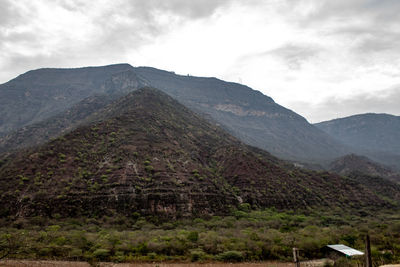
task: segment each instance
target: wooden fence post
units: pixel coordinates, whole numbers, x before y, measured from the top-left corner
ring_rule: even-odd
[[[299,249],[297,248],[293,248],[293,256],[295,267],[300,267],[299,253]]]
[[[368,234],[366,235],[365,244],[365,261],[366,267],[373,267],[372,264],[371,255],[370,242],[370,238]]]

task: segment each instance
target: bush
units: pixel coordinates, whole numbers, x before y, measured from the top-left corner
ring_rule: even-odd
[[[191,253],[191,261],[194,262],[201,260],[204,258],[205,254],[202,250],[192,250]]]
[[[246,218],[248,215],[249,214],[245,212],[240,210],[237,210],[233,212],[233,217],[234,215],[237,219],[242,218]]]
[[[194,231],[193,231],[189,233],[187,237],[188,240],[192,242],[197,242],[199,237],[199,236],[198,232]]]
[[[80,259],[82,256],[83,255],[82,250],[77,248],[73,248],[70,252],[69,254],[69,258],[74,259]]]
[[[108,258],[110,251],[107,249],[98,249],[94,251],[93,254],[94,257],[100,260],[106,260]]]
[[[244,260],[243,254],[241,252],[237,251],[227,251],[222,253],[218,255],[217,256],[217,260],[219,260],[229,262],[240,262]]]
[[[240,208],[238,209],[245,212],[249,212],[251,209],[251,205],[248,203],[244,203],[240,204],[238,208]]]
[[[136,220],[140,218],[140,213],[136,212],[133,212],[131,218],[132,216],[132,219]]]
[[[171,223],[166,222],[168,223],[163,223],[161,227],[163,230],[170,230],[175,228],[175,226]]]
[[[148,258],[152,260],[156,259],[157,255],[157,253],[151,252],[152,253],[148,253],[147,256]]]

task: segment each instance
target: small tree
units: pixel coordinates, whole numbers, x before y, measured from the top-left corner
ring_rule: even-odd
[[[9,233],[1,235],[0,238],[0,260],[8,257],[14,254],[17,254],[19,249],[20,249],[20,236],[16,235],[8,234]]]

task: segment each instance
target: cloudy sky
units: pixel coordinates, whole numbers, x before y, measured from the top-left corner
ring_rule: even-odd
[[[293,110],[314,122],[366,112],[390,113],[400,115],[400,0],[174,0],[34,0],[0,0],[0,83],[3,83],[28,70],[44,67],[74,67],[102,65],[125,62],[135,66],[151,66],[184,74],[200,76],[214,76],[225,80],[243,83],[272,97],[278,103]]]

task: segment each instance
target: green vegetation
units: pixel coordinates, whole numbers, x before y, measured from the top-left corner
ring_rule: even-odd
[[[172,222],[156,217],[142,217],[136,212],[130,217],[113,216],[113,217],[66,219],[47,219],[39,217],[13,221],[4,219],[0,221],[0,256],[5,255],[14,258],[73,260],[126,262],[139,261],[226,261],[230,262],[272,260],[290,261],[292,256],[292,247],[300,247],[302,260],[322,257],[321,250],[324,245],[342,243],[363,251],[365,234],[369,233],[371,237],[373,262],[380,265],[400,261],[400,216],[398,212],[382,212],[378,214],[367,214],[363,211],[359,214],[343,213],[339,211],[305,211],[299,214],[292,211],[281,212],[271,209],[260,211],[249,211],[247,205],[241,205],[241,211],[232,211],[234,216],[183,219]],[[236,216],[240,212],[241,216]]]

